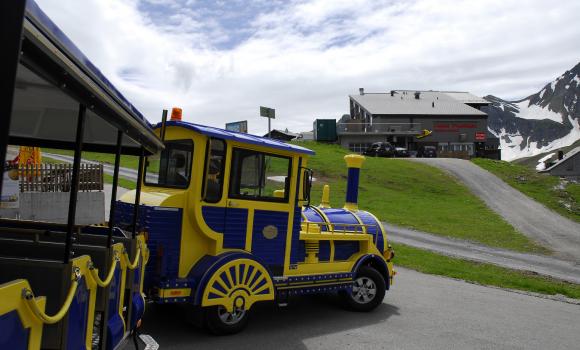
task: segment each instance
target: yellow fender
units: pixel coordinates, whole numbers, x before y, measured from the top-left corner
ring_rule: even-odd
[[[202,299],[201,306],[215,306],[220,305],[226,308],[228,312],[234,312],[234,307],[249,310],[254,303],[261,301],[269,301],[274,300],[274,286],[270,275],[264,266],[254,260],[247,258],[241,258],[227,262],[215,271],[205,287]]]

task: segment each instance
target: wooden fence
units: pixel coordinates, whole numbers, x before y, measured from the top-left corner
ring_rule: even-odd
[[[73,168],[72,164],[39,164],[31,165],[20,166],[19,179],[21,192],[69,192],[71,188],[71,184]],[[104,181],[103,164],[81,164],[79,175],[79,191],[102,191]]]

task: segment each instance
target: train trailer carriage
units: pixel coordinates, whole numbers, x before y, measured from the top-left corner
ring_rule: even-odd
[[[74,150],[74,163],[59,192],[65,192],[69,201],[66,223],[20,220],[18,216],[0,218],[0,349],[117,349],[139,325],[145,306],[143,287],[145,268],[149,255],[144,237],[134,224],[126,230],[113,226],[116,200],[111,201],[111,221],[95,225],[79,225],[76,220],[82,150],[115,154],[115,174],[113,178],[112,195],[115,199],[121,153],[138,155],[142,164],[146,155],[155,154],[164,147],[146,120],[39,8],[34,1],[15,0],[0,3],[3,57],[0,106],[0,173],[22,178],[23,172],[5,161],[7,145],[14,145],[57,148]],[[139,212],[133,212],[129,220],[136,223]],[[140,191],[139,184],[136,193],[137,204]]]
[[[145,292],[158,303],[188,303],[201,307],[206,325],[212,332],[220,334],[237,332],[244,328],[250,309],[254,303],[264,301],[286,302],[289,296],[313,293],[339,292],[347,305],[357,311],[368,311],[379,305],[393,281],[393,252],[387,242],[386,233],[379,220],[371,213],[357,209],[358,181],[364,157],[357,155],[347,155],[348,181],[345,208],[329,208],[329,187],[325,186],[321,206],[310,205],[312,170],[308,168],[308,157],[314,153],[306,148],[274,140],[181,121],[181,111],[174,109],[171,120],[157,125],[155,130],[165,142],[164,150],[146,159],[140,205],[139,227],[145,234],[151,254],[145,277]],[[118,227],[128,226],[136,193],[128,191],[117,206]]]

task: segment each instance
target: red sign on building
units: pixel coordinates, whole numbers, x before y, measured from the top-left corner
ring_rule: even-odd
[[[484,132],[476,132],[475,135],[475,140],[478,141],[485,141],[486,139],[486,133]]]

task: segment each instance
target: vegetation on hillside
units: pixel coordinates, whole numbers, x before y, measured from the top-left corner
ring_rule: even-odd
[[[485,169],[491,172],[513,187],[530,197],[562,215],[580,223],[580,184],[564,182],[557,177],[546,174],[541,174],[534,170],[525,166],[503,161],[476,158],[471,161],[476,164]]]
[[[540,247],[518,232],[453,177],[436,168],[423,164],[400,159],[374,158],[367,158],[361,172],[359,191],[359,207],[373,213],[382,220],[397,225],[409,227],[436,234],[469,240],[492,246],[521,251],[547,252],[545,248]],[[312,204],[319,205],[323,184],[329,184],[331,189],[331,206],[340,208],[344,205],[347,171],[343,157],[350,152],[336,145],[330,145],[311,142],[296,143],[313,150],[318,154],[310,158],[308,166],[314,170],[315,181],[312,192]]]
[[[489,264],[475,262],[444,256],[428,251],[399,244],[393,244],[396,254],[395,265],[406,267],[424,273],[460,279],[479,284],[526,291],[550,295],[563,295],[570,298],[580,299],[580,285],[565,282],[527,272],[504,268]]]

